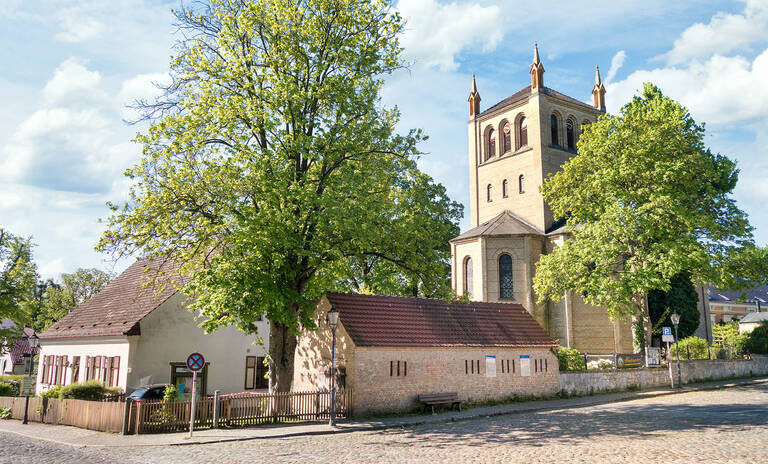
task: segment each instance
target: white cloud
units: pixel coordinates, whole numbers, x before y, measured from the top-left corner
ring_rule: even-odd
[[[452,71],[458,69],[457,55],[467,48],[474,46],[485,52],[493,51],[502,39],[505,27],[499,6],[495,5],[484,6],[474,3],[460,3],[441,4],[434,0],[399,0],[396,9],[407,19],[406,30],[401,40],[407,55],[428,67],[437,67],[444,71]]]
[[[67,104],[74,105],[88,103],[105,98],[105,92],[100,88],[101,76],[98,72],[88,70],[82,60],[71,57],[61,63],[43,89],[44,106],[51,107]]]
[[[166,85],[170,83],[170,75],[167,73],[153,73],[151,74],[141,74],[134,77],[123,82],[118,96],[118,100],[122,106],[121,113],[123,120],[132,121],[136,119],[140,116],[137,111],[129,107],[139,100],[144,100],[150,102],[155,98],[161,95],[162,91],[156,85]]]
[[[615,54],[611,61],[611,65],[608,73],[605,79],[605,83],[610,83],[613,79],[618,71],[623,65],[626,58],[626,54],[624,50],[621,50]]]
[[[694,59],[706,58],[715,54],[726,54],[735,50],[743,50],[748,48],[752,43],[768,39],[768,0],[747,0],[743,14],[730,14],[722,12],[715,14],[707,24],[697,23],[686,29],[676,41],[672,50],[661,56],[670,65],[682,64]]]
[[[62,30],[58,33],[54,35],[54,38],[61,41],[73,43],[81,43],[98,37],[107,31],[107,27],[103,23],[92,17],[82,15],[75,11],[71,10],[64,10],[59,19],[59,23]]]

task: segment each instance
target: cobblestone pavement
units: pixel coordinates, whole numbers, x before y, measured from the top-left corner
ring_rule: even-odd
[[[204,463],[303,462],[506,462],[542,463],[546,462],[607,463],[768,463],[768,448],[764,445],[768,432],[768,383],[716,391],[703,391],[587,407],[493,417],[383,431],[187,446],[128,448],[74,448],[70,446],[31,441],[0,432],[0,461],[18,463],[22,457],[36,463],[56,462],[99,463]]]

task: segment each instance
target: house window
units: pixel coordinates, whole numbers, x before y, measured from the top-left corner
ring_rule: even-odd
[[[407,376],[407,361],[403,361],[397,360],[399,361],[390,361],[390,376],[394,377],[395,376],[399,377],[402,376],[404,377]]]
[[[500,299],[514,299],[513,286],[512,257],[507,254],[502,254],[498,260],[499,275],[500,295]]]
[[[517,125],[516,149],[519,149],[523,147],[527,146],[527,120],[525,116],[521,116],[518,121]]]
[[[268,379],[267,377],[268,369],[264,364],[264,357],[246,356],[245,377],[245,384],[244,388],[247,390],[260,389],[268,388]]]
[[[492,186],[493,185],[489,184],[487,186],[487,202],[492,202]]]
[[[550,118],[551,134],[551,143],[556,146],[559,145],[558,128],[558,119],[553,113]]]
[[[119,382],[119,374],[120,356],[115,356],[110,358],[105,358],[110,360],[110,367],[108,380],[107,385],[114,387],[118,386]]]
[[[473,295],[473,265],[472,258],[468,256],[464,258],[463,275],[463,293],[467,298],[472,299]]]
[[[511,151],[511,130],[512,132],[511,126],[508,121],[504,121],[501,131],[502,131],[502,148],[501,152],[504,153]]]
[[[70,383],[77,383],[79,380],[80,357],[81,356],[73,356],[73,360],[71,366],[71,374]]]
[[[502,194],[503,198],[507,198],[508,196],[508,181],[505,179],[504,178],[502,185]]]
[[[574,126],[573,121],[569,119],[566,123],[566,136],[567,148],[570,150],[575,150]]]
[[[98,380],[102,380],[102,357],[100,356],[96,356],[92,358],[93,360],[93,367],[92,371],[93,379]]]
[[[523,194],[525,193],[524,176],[523,174],[519,175],[518,180],[519,194]]]
[[[480,360],[465,360],[465,374],[469,375],[470,374],[480,374]]]
[[[496,131],[492,128],[488,131],[487,145],[486,160],[491,158],[495,156],[496,150]]]

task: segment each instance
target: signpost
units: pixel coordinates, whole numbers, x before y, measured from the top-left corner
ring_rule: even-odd
[[[198,353],[193,353],[188,356],[186,363],[187,368],[193,373],[190,406],[190,419],[189,438],[192,438],[195,416],[196,394],[196,383],[197,373],[205,367],[205,360],[202,354]]]
[[[670,346],[670,342],[674,342],[674,338],[671,332],[671,327],[662,327],[662,341],[666,343],[666,349],[668,366],[671,384],[671,387],[674,388],[674,377],[672,371],[671,355]]]
[[[660,366],[661,364],[660,348],[656,347],[645,347],[646,355],[646,366]]]

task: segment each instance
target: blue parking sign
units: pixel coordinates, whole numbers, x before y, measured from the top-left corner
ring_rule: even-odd
[[[662,330],[662,335],[670,335],[672,334],[671,329],[671,327],[663,327]]]

